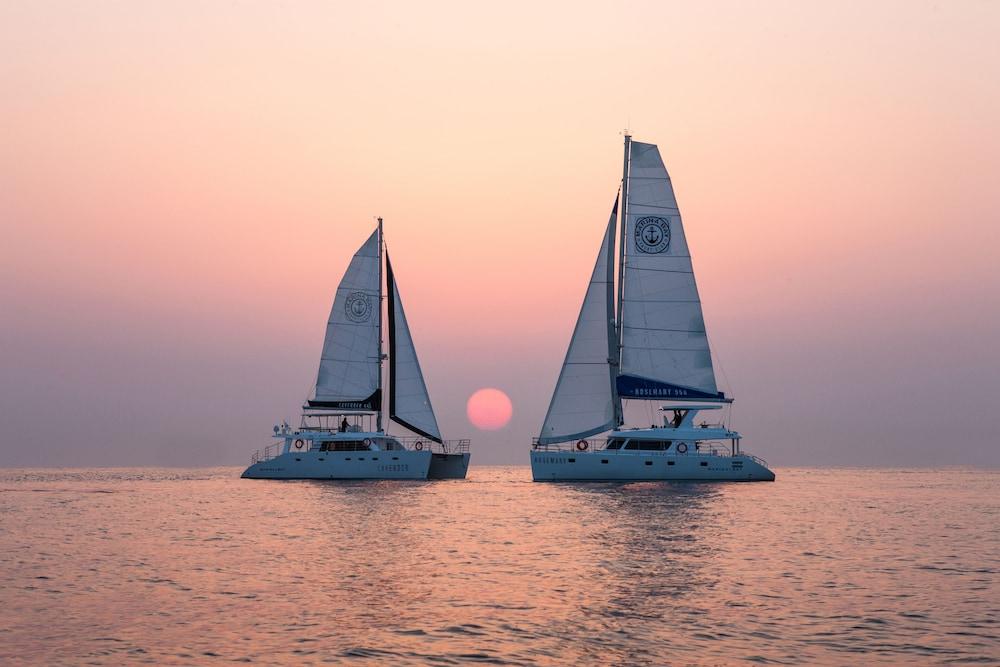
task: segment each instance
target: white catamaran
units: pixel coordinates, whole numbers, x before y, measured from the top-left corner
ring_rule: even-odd
[[[719,423],[694,423],[698,412],[719,409],[733,401],[718,390],[690,255],[672,185],[656,145],[633,142],[626,133],[620,226],[616,199],[568,350],[539,437],[534,440],[530,458],[534,481],[639,480],[702,480],[773,481],[775,476],[764,461],[740,450],[740,434]],[[645,428],[624,428],[622,399],[665,402],[663,424]],[[619,232],[617,295],[615,276],[616,227]],[[608,433],[604,439],[592,439],[592,435]]]
[[[377,228],[357,251],[339,285],[328,322],[314,395],[304,404],[300,427],[294,430],[286,424],[274,427],[275,443],[256,453],[242,477],[264,479],[433,479],[466,477],[470,457],[468,440],[443,441],[422,374],[388,253],[384,251],[381,217]],[[383,362],[388,359],[389,418],[416,435],[402,438],[390,435],[383,428]],[[384,253],[387,290],[388,355],[383,354],[382,263]]]

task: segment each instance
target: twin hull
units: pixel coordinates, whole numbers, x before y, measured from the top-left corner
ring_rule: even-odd
[[[693,453],[687,454],[663,454],[647,452],[597,451],[589,452],[556,451],[531,451],[532,476],[534,481],[618,481],[653,480],[730,481],[774,481],[775,477],[773,472],[749,456],[744,455],[726,456]]]
[[[470,454],[439,454],[428,451],[393,450],[389,451],[353,451],[349,452],[321,451],[289,452],[268,460],[256,463],[247,468],[241,477],[255,479],[431,479],[465,478],[469,463]]]

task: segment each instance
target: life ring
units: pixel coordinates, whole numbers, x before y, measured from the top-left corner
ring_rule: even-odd
[[[302,449],[304,445],[304,441],[301,439],[296,439],[294,445],[296,449]]]
[[[577,441],[576,446],[577,450],[582,451],[587,450],[589,446],[589,442],[584,439]]]
[[[414,445],[414,449],[417,451],[422,451],[423,449],[423,445],[422,441],[417,441]]]
[[[682,454],[686,453],[688,451],[688,447],[687,444],[682,442],[677,445],[677,451]]]

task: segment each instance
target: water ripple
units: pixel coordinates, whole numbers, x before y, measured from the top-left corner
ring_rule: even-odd
[[[532,484],[525,468],[474,468],[467,483],[271,483],[238,480],[236,470],[0,470],[0,590],[7,591],[0,609],[0,662],[47,664],[197,663],[316,664],[352,662],[409,665],[511,664],[706,665],[745,663],[766,665],[845,664],[1000,664],[1000,530],[1000,474],[991,471],[781,470],[776,484]]]

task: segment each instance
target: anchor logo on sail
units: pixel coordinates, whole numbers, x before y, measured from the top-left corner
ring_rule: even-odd
[[[669,249],[671,238],[669,219],[651,216],[638,219],[635,224],[635,243],[638,250],[643,253],[653,254],[665,252]]]
[[[354,292],[348,295],[345,304],[345,312],[348,319],[354,322],[360,323],[368,320],[371,312],[371,303],[367,294],[360,292]]]

